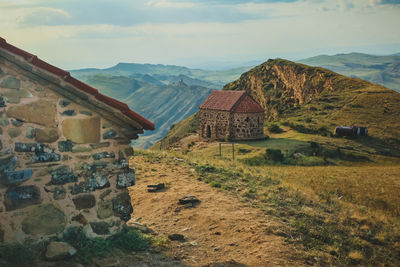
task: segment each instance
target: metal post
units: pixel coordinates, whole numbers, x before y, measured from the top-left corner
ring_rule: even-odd
[[[232,142],[232,151],[233,161],[235,159],[234,156],[234,142]]]

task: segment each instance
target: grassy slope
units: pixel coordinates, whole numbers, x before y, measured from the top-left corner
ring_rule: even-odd
[[[370,81],[398,91],[400,92],[400,55],[380,56],[376,56],[358,53],[351,53],[349,54],[341,54],[330,56],[322,55],[301,60],[297,62],[313,66],[323,67],[347,76],[356,77]]]

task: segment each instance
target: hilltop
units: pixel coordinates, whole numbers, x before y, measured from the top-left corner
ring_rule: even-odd
[[[339,54],[330,56],[326,55],[321,55],[297,61],[299,63],[326,68],[346,76],[355,77],[363,79],[386,87],[400,92],[400,53],[392,55],[383,56],[371,55],[360,53],[351,53],[347,54]]]
[[[383,153],[393,153],[397,154],[400,147],[400,123],[398,119],[400,115],[400,94],[384,87],[360,79],[347,77],[323,68],[309,66],[281,59],[274,59],[266,62],[241,75],[239,79],[224,86],[223,90],[245,90],[266,109],[266,121],[277,122],[290,127],[298,132],[328,136],[332,133],[334,128],[339,125],[360,125],[369,127],[370,138],[359,141],[367,147],[371,147]],[[174,127],[164,140],[164,144],[172,143],[179,138],[189,134],[181,129],[190,129],[191,134],[196,131],[196,127],[189,126],[189,124],[196,126],[195,117],[191,117]],[[395,150],[388,152],[388,148]]]

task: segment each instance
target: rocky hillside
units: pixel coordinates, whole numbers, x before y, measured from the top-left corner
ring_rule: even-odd
[[[369,127],[370,138],[366,143],[376,145],[374,149],[383,144],[387,147],[400,147],[400,120],[400,94],[381,86],[359,79],[346,77],[326,69],[304,65],[281,59],[274,59],[266,62],[241,75],[239,79],[224,86],[223,90],[245,90],[265,108],[267,121],[279,122],[290,126],[294,129],[304,133],[329,135],[337,125],[360,125]],[[170,132],[167,138],[177,139]],[[179,125],[178,130],[186,127]]]
[[[299,107],[310,102],[318,97],[323,93],[326,94],[339,93],[343,91],[347,91],[359,89],[368,86],[368,82],[354,79],[339,75],[328,70],[295,63],[287,60],[279,59],[274,60],[270,60],[241,75],[239,79],[224,86],[223,90],[246,90],[266,109],[266,119],[270,121],[279,119],[286,112],[294,107]]]
[[[347,76],[360,78],[386,87],[400,92],[400,53],[395,55],[381,56],[371,55],[359,53],[350,53],[348,54],[339,54],[330,56],[326,55],[322,55],[300,60],[299,63],[325,68]]]

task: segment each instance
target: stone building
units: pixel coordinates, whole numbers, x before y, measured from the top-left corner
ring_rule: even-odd
[[[264,109],[244,91],[213,91],[207,99],[200,105],[199,118],[200,125],[199,128],[199,135],[204,138],[212,140],[249,140],[260,139],[264,137],[263,129],[264,123]]]
[[[53,66],[39,59],[35,56],[7,43],[4,39],[0,39],[0,242],[19,241],[42,238],[61,233],[71,226],[81,226],[89,236],[106,235],[114,233],[129,219],[132,212],[128,187],[135,184],[135,173],[128,165],[128,157],[132,155],[130,140],[135,139],[145,130],[154,130],[154,124],[130,110],[126,104],[101,94],[95,89],[70,76],[68,72]]]

